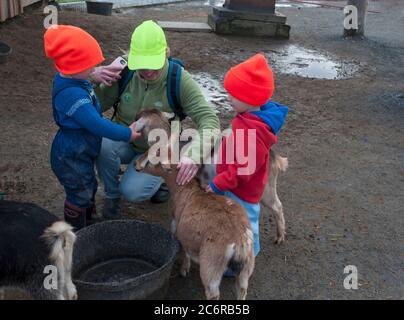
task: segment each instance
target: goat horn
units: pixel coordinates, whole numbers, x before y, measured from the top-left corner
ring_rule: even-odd
[[[137,120],[136,123],[136,131],[138,132],[142,131],[145,128],[146,122],[144,118],[141,118]]]

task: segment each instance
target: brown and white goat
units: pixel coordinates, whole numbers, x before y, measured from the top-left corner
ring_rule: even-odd
[[[284,242],[286,233],[285,226],[285,222],[282,204],[277,193],[277,180],[278,176],[281,171],[286,171],[288,164],[287,158],[282,157],[274,152],[274,151],[270,149],[269,173],[264,193],[260,203],[264,206],[271,209],[275,214],[275,218],[277,226],[277,234],[275,238],[275,243],[278,244]],[[205,188],[214,177],[216,173],[214,164],[206,164],[202,166],[198,178],[200,181],[202,188]],[[208,163],[213,163],[214,154],[212,156]]]
[[[39,299],[54,299],[67,300],[77,299],[77,292],[71,278],[72,257],[73,249],[76,238],[71,226],[47,211],[33,204],[1,200],[0,205],[0,299],[26,298]],[[56,286],[46,286],[47,266],[53,266],[58,274],[54,277],[57,281]]]
[[[173,211],[172,230],[182,244],[183,250],[183,262],[181,268],[181,273],[184,277],[189,271],[191,259],[200,264],[200,274],[207,299],[218,299],[220,295],[219,287],[224,271],[229,267],[236,272],[236,283],[237,299],[246,299],[249,278],[253,271],[255,262],[253,246],[253,236],[245,209],[240,204],[229,198],[214,194],[207,194],[202,187],[204,178],[210,179],[207,169],[202,175],[199,183],[195,178],[185,186],[179,186],[176,182],[176,177],[178,172],[177,165],[171,163],[170,148],[168,147],[167,159],[162,159],[159,154],[160,163],[153,165],[148,161],[157,162],[152,158],[156,155],[146,153],[136,161],[136,170],[144,170],[150,174],[162,176],[165,180],[172,194]],[[276,179],[280,170],[286,169],[287,163],[285,158],[274,155],[270,165],[274,167],[269,186],[275,188],[267,194],[273,198],[268,204],[277,209],[278,233],[277,242],[284,241],[284,223],[282,206],[276,193]],[[168,138],[171,134],[169,121],[162,113],[156,110],[144,111],[138,115],[137,129],[146,137],[154,129],[162,129],[166,131]]]
[[[151,174],[163,177],[172,195],[171,199],[173,206],[171,230],[180,242],[183,250],[183,262],[181,268],[181,275],[186,276],[189,272],[191,260],[200,264],[200,276],[205,289],[206,299],[219,299],[220,295],[219,287],[224,273],[229,266],[236,274],[236,287],[237,299],[246,299],[249,279],[253,271],[255,261],[253,243],[253,235],[245,209],[235,201],[227,197],[214,194],[207,194],[201,187],[198,181],[193,178],[187,185],[181,186],[176,183],[176,178],[178,173],[177,164],[173,164],[167,159],[156,165],[152,165],[148,160],[154,161],[145,154],[136,161],[136,168]]]
[[[270,152],[270,160],[268,164],[269,168],[269,173],[265,190],[261,202],[262,205],[272,210],[274,214],[277,227],[277,234],[275,238],[275,243],[278,244],[284,242],[286,233],[284,214],[282,204],[277,193],[277,180],[280,173],[286,171],[288,164],[288,159],[281,156],[271,149]],[[171,131],[169,119],[171,115],[153,109],[144,111],[138,114],[137,119],[137,129],[142,132],[142,136],[148,137],[150,132],[155,129],[161,129],[165,131],[168,137],[171,135]],[[210,159],[205,162],[208,164],[203,164],[198,174],[197,178],[200,182],[202,188],[204,189],[209,182],[214,178],[215,174],[214,155],[212,154]]]

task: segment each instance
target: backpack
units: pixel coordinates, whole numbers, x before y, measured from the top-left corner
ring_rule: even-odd
[[[182,108],[180,97],[180,83],[182,68],[183,66],[182,61],[173,58],[169,58],[169,66],[167,78],[166,92],[169,104],[171,108],[175,115],[179,117],[181,121],[185,119],[186,115]],[[125,90],[128,84],[133,77],[136,71],[131,70],[126,66],[121,73],[121,79],[118,80],[119,93],[118,97],[114,103],[113,106],[114,111],[111,120],[116,116],[118,106],[121,100],[121,96]]]

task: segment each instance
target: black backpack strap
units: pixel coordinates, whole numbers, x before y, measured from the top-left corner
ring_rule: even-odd
[[[169,67],[167,79],[167,96],[169,104],[174,113],[179,117],[181,121],[185,119],[186,115],[182,108],[180,96],[180,85],[182,69],[182,64],[179,60],[169,58]]]
[[[118,86],[119,90],[118,92],[118,96],[113,105],[114,112],[111,118],[112,121],[115,117],[117,112],[117,109],[121,99],[121,96],[125,90],[128,84],[133,77],[135,71],[131,71],[128,67],[125,67],[121,72],[121,77],[118,81]]]
[[[167,79],[167,96],[169,104],[174,113],[179,117],[181,121],[185,119],[186,115],[182,108],[180,96],[180,85],[182,69],[183,64],[179,59],[169,58],[169,67]],[[131,71],[127,66],[121,71],[121,79],[118,81],[119,93],[117,98],[113,105],[114,112],[110,120],[112,120],[116,117],[117,109],[121,99],[121,96],[135,73],[135,71]]]

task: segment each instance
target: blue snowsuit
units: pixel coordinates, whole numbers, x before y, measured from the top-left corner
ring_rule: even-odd
[[[112,140],[130,142],[131,129],[113,123],[102,117],[101,107],[90,82],[77,79],[65,78],[56,73],[53,84],[52,101],[54,119],[59,128],[52,144],[51,155],[51,168],[66,191],[66,200],[79,208],[91,208],[94,204],[94,198],[97,188],[97,182],[94,169],[95,160],[100,152],[102,137],[106,137]]]

